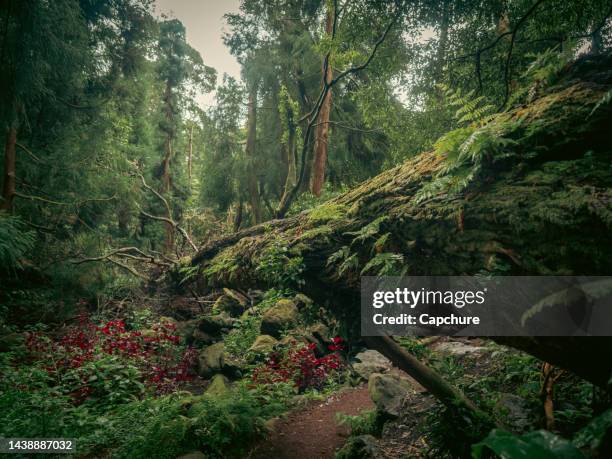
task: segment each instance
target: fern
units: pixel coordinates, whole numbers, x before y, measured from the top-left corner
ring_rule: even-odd
[[[381,223],[382,223],[389,218],[386,216],[382,216],[377,218],[357,231],[353,232],[347,232],[344,234],[355,236],[352,241],[351,245],[357,242],[362,243],[379,233]]]
[[[457,108],[454,117],[461,123],[465,123],[469,124],[482,125],[489,121],[491,116],[496,111],[494,105],[487,103],[485,96],[475,96],[475,91],[473,90],[463,94],[461,89],[455,89],[443,84],[439,84],[438,88],[442,90],[448,104],[452,107]]]
[[[362,275],[376,268],[375,272],[378,276],[398,274],[403,274],[407,268],[400,270],[403,264],[403,255],[395,253],[386,252],[384,253],[379,253],[367,263],[361,271]]]
[[[350,252],[350,248],[348,246],[344,246],[338,250],[328,257],[327,263],[327,267],[335,263],[340,262],[344,260],[349,256]]]
[[[28,251],[32,249],[35,241],[35,236],[33,232],[27,230],[24,223],[19,217],[13,216],[0,212],[0,270],[4,270],[10,272],[22,268],[22,260]]]
[[[338,275],[341,276],[346,272],[350,270],[355,269],[359,266],[359,262],[358,255],[354,253],[345,259],[343,263],[339,266],[338,271]]]
[[[598,109],[605,105],[609,104],[612,99],[612,89],[606,92],[600,99],[594,107],[589,114],[587,118],[591,117]]]

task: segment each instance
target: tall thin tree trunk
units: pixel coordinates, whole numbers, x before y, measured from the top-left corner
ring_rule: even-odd
[[[11,210],[13,201],[16,191],[16,150],[17,128],[14,122],[9,129],[7,135],[4,153],[4,171],[2,195],[3,200],[0,203],[0,210]]]
[[[320,111],[318,119],[318,125],[315,134],[315,139],[314,154],[311,181],[311,191],[316,196],[320,196],[325,180],[325,171],[327,160],[329,128],[329,122],[332,100],[332,92],[330,88],[327,92]],[[327,86],[332,80],[332,68],[330,58],[323,62],[322,76]],[[334,17],[333,6],[328,6],[326,22],[326,34],[331,37]]]
[[[254,224],[259,224],[262,220],[262,211],[260,198],[255,167],[255,156],[257,109],[256,105],[257,101],[257,87],[254,83],[250,88],[249,95],[247,129],[247,133],[246,154],[248,162],[248,173],[247,184],[252,215]]]
[[[189,140],[188,145],[188,178],[189,188],[191,191],[192,185],[192,168],[193,146],[193,130],[194,128],[193,123],[190,128]]]
[[[162,193],[169,193],[171,189],[171,162],[173,154],[172,145],[174,134],[174,125],[173,127],[174,118],[172,102],[172,87],[170,81],[167,81],[164,97],[166,126],[166,137],[164,145],[164,155],[162,163]],[[174,247],[174,227],[169,223],[165,223],[165,248],[166,252],[171,253]],[[173,218],[170,214],[168,217]]]

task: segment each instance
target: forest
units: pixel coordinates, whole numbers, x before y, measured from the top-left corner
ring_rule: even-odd
[[[612,458],[612,327],[601,336],[363,336],[360,330],[360,288],[363,276],[600,276],[598,296],[612,295],[612,249],[612,6],[605,0],[246,0],[223,16],[222,42],[240,66],[240,79],[210,66],[210,55],[191,46],[191,31],[172,14],[159,14],[155,0],[0,0],[0,120],[2,141],[0,213],[0,453],[87,458],[475,458]]]

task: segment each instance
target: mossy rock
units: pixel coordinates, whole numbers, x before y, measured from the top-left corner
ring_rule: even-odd
[[[273,306],[265,312],[262,318],[261,329],[261,333],[270,335],[277,338],[281,335],[282,332],[296,325],[298,321],[299,313],[298,308],[292,300],[286,299],[281,299]]]
[[[199,321],[195,319],[191,319],[193,320],[180,321],[176,323],[176,332],[188,342],[191,338],[195,329],[196,329],[198,322]]]
[[[335,457],[337,459],[365,459],[379,457],[380,451],[377,443],[377,439],[371,435],[362,435],[355,437],[351,437],[343,447],[338,452]]]
[[[218,334],[229,331],[232,328],[234,321],[227,313],[224,312],[219,314],[213,315],[205,316],[200,319],[198,323],[198,328],[202,331],[211,335]]]
[[[297,293],[294,298],[294,301],[296,305],[299,310],[303,309],[303,308],[311,306],[314,303],[312,299],[311,299],[307,296],[301,293]]]
[[[251,346],[248,350],[249,352],[259,354],[268,353],[273,350],[274,346],[278,344],[278,340],[270,335],[259,335]]]
[[[214,312],[222,313],[225,312],[231,317],[238,317],[248,308],[248,298],[234,290],[224,288],[224,294],[217,299],[212,308]]]
[[[368,391],[372,400],[379,411],[393,418],[395,418],[399,416],[402,403],[404,399],[413,389],[410,383],[406,380],[395,375],[375,373],[370,376],[368,383]]]
[[[209,346],[201,350],[198,357],[198,374],[204,378],[210,378],[216,374],[221,373],[225,365],[225,345],[221,342]]]
[[[191,345],[195,347],[201,347],[213,344],[221,340],[221,335],[213,335],[205,332],[196,327],[195,326],[193,331],[187,342]]]
[[[205,393],[211,395],[215,396],[219,396],[225,394],[229,391],[230,387],[229,381],[227,377],[221,374],[217,374],[212,377],[211,381],[206,390]]]

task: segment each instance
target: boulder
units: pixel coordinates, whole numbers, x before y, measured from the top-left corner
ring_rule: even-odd
[[[284,330],[288,329],[297,324],[298,318],[298,310],[294,302],[288,299],[281,299],[273,306],[266,310],[262,318],[261,329],[261,333],[270,335],[278,338]]]
[[[187,343],[195,347],[202,347],[208,345],[213,344],[217,342],[221,339],[220,335],[212,335],[205,332],[194,326],[194,329]]]
[[[487,349],[481,346],[474,346],[461,341],[443,341],[435,344],[434,349],[439,352],[460,357],[471,355],[477,357],[482,354],[487,352]]]
[[[231,317],[239,317],[247,308],[249,304],[248,298],[236,291],[224,287],[224,294],[217,299],[213,306],[213,311],[221,313],[223,312],[227,313]]]
[[[321,323],[318,323],[307,328],[307,332],[303,335],[303,339],[308,343],[314,344],[316,347],[316,351],[317,355],[322,356],[328,352],[328,346],[331,342],[329,335],[329,331],[328,327]]]
[[[361,436],[351,437],[341,449],[337,453],[335,457],[337,459],[367,459],[381,456],[380,455],[380,449],[378,446],[377,439],[371,435],[359,435]]]
[[[356,373],[367,381],[373,373],[386,373],[392,366],[391,361],[377,351],[368,349],[355,355],[355,361],[352,366]]]
[[[225,358],[224,353],[225,349],[224,344],[221,342],[209,346],[201,350],[198,357],[198,374],[204,378],[209,378],[218,373],[221,373],[225,365]]]
[[[218,396],[227,393],[230,387],[229,381],[227,377],[221,374],[215,374],[212,378],[205,392],[207,394]]]
[[[395,418],[399,416],[402,403],[404,399],[412,390],[412,386],[407,380],[403,379],[398,376],[390,374],[373,373],[369,378],[368,383],[368,391],[372,400],[375,404],[378,410],[390,417]]]
[[[187,341],[190,340],[193,333],[197,326],[199,320],[188,320],[184,321],[180,321],[176,323],[176,330],[177,334]]]
[[[209,334],[213,335],[228,331],[233,325],[234,321],[227,313],[223,312],[223,313],[213,315],[205,316],[200,319],[198,323],[198,328],[202,331]]]
[[[499,410],[504,419],[504,423],[513,433],[523,433],[535,427],[532,422],[534,418],[527,401],[521,397],[517,395],[509,393],[501,393],[496,405],[497,410]]]
[[[295,295],[294,300],[296,307],[300,310],[313,304],[313,300],[312,300],[307,296],[301,293],[299,293]]]
[[[264,353],[268,353],[272,351],[275,345],[279,343],[277,339],[269,335],[259,335],[251,346],[248,350],[250,352],[260,354]]]

